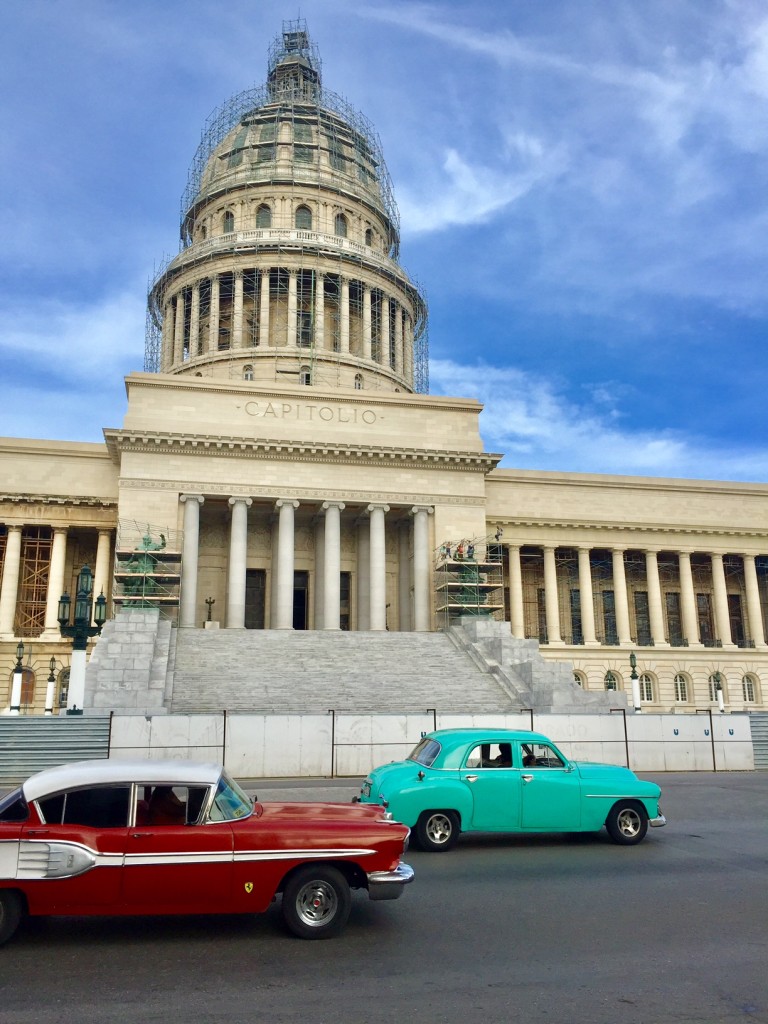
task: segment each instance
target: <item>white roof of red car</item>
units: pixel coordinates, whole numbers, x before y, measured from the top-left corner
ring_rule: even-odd
[[[22,786],[26,801],[35,800],[60,791],[92,785],[126,783],[188,785],[210,785],[218,781],[222,771],[221,765],[180,760],[100,759],[72,763],[50,768],[30,777]]]

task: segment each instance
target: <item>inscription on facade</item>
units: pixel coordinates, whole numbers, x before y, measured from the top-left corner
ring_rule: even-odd
[[[255,418],[274,419],[289,419],[307,422],[314,421],[372,425],[380,418],[372,408],[362,409],[352,406],[327,406],[305,403],[249,401],[244,406],[246,414]]]

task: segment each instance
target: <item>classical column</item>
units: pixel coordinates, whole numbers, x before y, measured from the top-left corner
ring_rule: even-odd
[[[189,346],[190,356],[197,356],[199,352],[199,326],[200,304],[200,283],[199,281],[194,284],[192,291],[190,320],[190,331]]]
[[[690,551],[678,551],[681,598],[681,609],[683,632],[689,647],[698,647],[703,646],[700,642],[690,557]]]
[[[265,269],[260,271],[260,304],[259,327],[259,345],[266,348],[270,342],[270,269]]]
[[[176,300],[174,322],[174,350],[173,361],[176,366],[181,365],[184,360],[184,348],[185,302],[183,289],[176,293]]]
[[[243,290],[244,282],[242,270],[237,270],[234,274],[233,326],[232,339],[232,349],[239,349],[243,347]]]
[[[357,631],[366,631],[370,629],[370,526],[367,519],[360,518],[357,525]]]
[[[210,311],[208,345],[208,351],[212,353],[218,351],[219,339],[220,286],[220,279],[218,274],[212,274],[210,280]]]
[[[102,592],[107,598],[109,590],[111,555],[111,530],[99,530],[98,535],[96,559],[93,580],[94,610],[95,613],[95,600]]]
[[[324,621],[324,590],[325,568],[325,515],[318,514],[313,519],[314,534],[313,538],[314,542],[314,630],[322,630]]]
[[[65,589],[64,581],[65,577],[66,552],[68,527],[54,527],[53,532],[52,550],[46,596],[45,630],[59,633],[59,625],[57,616],[59,600]],[[94,592],[98,595],[94,587]]]
[[[315,271],[315,305],[314,328],[314,340],[316,348],[321,349],[325,348],[325,275],[319,271]]]
[[[167,372],[173,362],[174,307],[173,300],[165,301],[163,309],[163,315],[161,341],[161,351],[160,368],[161,372]]]
[[[395,320],[394,342],[395,352],[395,371],[401,376],[403,372],[403,309],[399,301],[396,305]]]
[[[655,647],[663,647],[668,646],[664,629],[662,594],[658,565],[658,551],[649,549],[645,551],[646,565],[646,575],[648,590],[649,614],[651,636]]]
[[[381,298],[381,323],[380,362],[387,367],[394,365],[390,351],[390,300],[388,295],[382,293]]]
[[[398,526],[398,630],[404,633],[412,629],[411,606],[411,524],[409,519],[402,519]]]
[[[434,510],[429,506],[414,506],[411,510],[411,514],[414,518],[413,532],[414,588],[414,631],[430,631],[430,581],[431,577],[429,533],[429,516]]]
[[[509,578],[510,628],[512,636],[519,638],[525,638],[524,606],[523,599],[522,570],[519,545],[510,544],[505,546],[508,554]]]
[[[733,642],[730,621],[726,584],[722,554],[710,554],[714,597],[714,606],[716,626],[716,633],[721,642],[723,647],[731,647],[735,646]]]
[[[555,554],[555,548],[551,546],[543,547],[544,560],[545,609],[547,632],[547,643],[562,643],[559,609],[559,601]]]
[[[743,554],[743,560],[749,630],[749,635],[756,648],[764,647],[766,643],[759,589],[754,555]]]
[[[297,312],[298,308],[297,297],[297,270],[289,270],[288,294],[287,309],[287,324],[285,344],[290,348],[295,348],[297,345]]]
[[[413,319],[409,316],[404,317],[404,329],[403,346],[404,354],[403,358],[404,362],[404,371],[405,375],[409,381],[413,381],[414,367],[414,326]]]
[[[591,571],[590,548],[579,546],[578,551],[578,569],[580,600],[581,623],[584,646],[599,646],[596,634],[593,584]]]
[[[619,645],[631,645],[632,642],[630,628],[627,588],[623,548],[613,548],[612,553],[612,568],[618,641]]]
[[[299,507],[299,501],[292,499],[279,499],[275,505],[279,518],[278,529],[276,613],[273,617],[273,629],[293,629],[293,620],[294,567],[295,561],[294,536],[294,510]]]
[[[371,291],[370,286],[366,284],[362,284],[363,292],[363,349],[362,354],[363,358],[370,360],[371,358],[372,327],[371,308]]]
[[[366,506],[370,523],[370,579],[369,583],[370,599],[370,629],[378,631],[386,630],[386,559],[385,536],[385,513],[389,511],[389,505],[377,503]]]
[[[251,497],[229,497],[228,503],[231,507],[230,540],[228,571],[228,580],[226,622],[226,628],[245,628],[245,604],[247,545],[247,510],[252,504]]]
[[[13,635],[20,571],[22,530],[22,526],[9,526],[7,532],[6,545],[0,594],[0,635],[4,634]]]
[[[323,630],[340,630],[340,582],[341,560],[340,527],[340,514],[346,506],[340,502],[324,502],[322,507],[325,513],[324,547],[323,610]]]
[[[179,627],[194,627],[196,622],[199,543],[199,521],[200,507],[204,502],[204,496],[196,494],[181,494],[180,499],[184,507],[182,557],[182,571],[179,616]]]
[[[341,276],[340,281],[341,288],[340,295],[340,352],[343,354],[348,354],[350,350],[350,280],[345,276]]]

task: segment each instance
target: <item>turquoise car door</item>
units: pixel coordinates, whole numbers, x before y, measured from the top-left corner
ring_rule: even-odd
[[[578,830],[581,825],[581,790],[579,774],[570,767],[552,748],[542,744],[525,745],[522,758],[523,766],[520,771],[522,812],[521,821],[523,829],[561,831]]]
[[[460,776],[472,797],[472,819],[468,826],[475,830],[508,831],[518,829],[520,821],[520,771],[508,766],[512,756],[508,753],[509,744],[494,745],[487,743],[482,751],[479,746],[470,752]]]

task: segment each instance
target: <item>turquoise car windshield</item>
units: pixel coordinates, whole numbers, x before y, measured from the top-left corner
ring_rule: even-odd
[[[252,801],[239,785],[224,772],[219,780],[209,816],[211,821],[221,821],[239,819],[251,814],[252,810]]]
[[[441,745],[434,738],[424,737],[417,745],[407,758],[427,767],[431,767],[436,759],[441,749]]]

